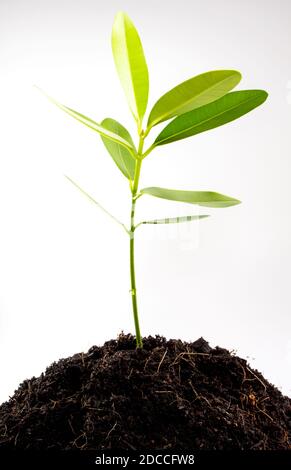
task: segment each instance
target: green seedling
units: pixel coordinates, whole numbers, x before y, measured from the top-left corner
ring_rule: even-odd
[[[209,215],[192,215],[181,217],[135,222],[136,202],[145,194],[160,198],[214,208],[222,208],[236,205],[241,202],[234,198],[211,191],[176,190],[159,187],[138,188],[143,161],[158,147],[216,128],[240,117],[262,104],[268,96],[264,90],[250,90],[230,91],[241,81],[241,74],[234,70],[219,70],[206,72],[185,81],[163,95],[154,105],[149,114],[145,128],[143,124],[148,102],[149,86],[149,74],[140,38],[136,29],[130,18],[124,12],[119,12],[114,21],[112,33],[112,50],[117,72],[137,128],[137,147],[126,128],[114,119],[106,118],[99,124],[93,120],[49,98],[56,105],[74,118],[101,135],[102,140],[108,152],[119,169],[128,180],[131,194],[131,206],[130,223],[128,227],[113,216],[70,178],[68,178],[76,187],[124,229],[129,237],[131,295],[137,348],[142,348],[142,339],[139,322],[135,268],[135,233],[137,228],[145,224],[179,223],[193,221],[207,217]],[[170,120],[150,145],[144,150],[145,141],[153,127]]]

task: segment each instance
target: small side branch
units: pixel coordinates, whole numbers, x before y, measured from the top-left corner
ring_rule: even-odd
[[[108,216],[118,224],[123,227],[123,228],[129,236],[130,233],[126,226],[109,212],[99,203],[89,194],[84,190],[73,180],[68,176],[66,175],[64,175],[68,180],[69,181],[84,195],[92,202],[96,205]]]

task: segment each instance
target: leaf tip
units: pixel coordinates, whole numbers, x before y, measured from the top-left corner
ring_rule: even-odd
[[[114,20],[114,24],[117,24],[118,22],[122,22],[126,20],[129,20],[130,22],[130,19],[127,13],[123,11],[118,11],[115,16]]]
[[[234,70],[233,72],[237,75],[238,79],[238,82],[240,82],[242,78],[242,75],[240,71]]]
[[[68,181],[73,182],[71,178],[67,175],[65,174],[63,174],[64,178],[66,178]]]
[[[233,199],[233,205],[238,205],[242,203],[242,201],[235,199]]]
[[[49,99],[51,99],[51,98],[43,89],[38,86],[39,85],[34,84],[33,87],[34,88],[39,92],[43,94],[43,95]]]
[[[266,90],[262,90],[262,94],[265,98],[264,102],[267,98],[268,98],[269,94]]]
[[[239,83],[241,81],[242,77],[242,73],[239,71],[235,69],[228,69],[230,70],[225,70],[225,72],[226,72],[233,75],[237,77],[237,83]]]
[[[269,95],[269,94],[266,90],[258,89],[257,90],[253,90],[257,95],[257,96],[261,98],[260,103],[260,104],[264,103],[267,99]]]
[[[116,13],[114,18],[114,22],[119,18],[120,18],[125,14],[124,12],[120,10],[121,11],[119,11]]]

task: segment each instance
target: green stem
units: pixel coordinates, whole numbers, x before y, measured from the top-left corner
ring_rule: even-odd
[[[149,155],[155,147],[155,144],[153,143],[142,156],[142,160],[143,159]]]
[[[134,231],[131,232],[130,243],[130,266],[131,286],[131,290],[132,304],[134,320],[136,336],[136,344],[137,348],[142,348],[143,346],[140,330],[138,313],[137,298],[136,291],[135,268],[134,245]]]
[[[136,336],[136,344],[137,348],[143,348],[142,337],[140,331],[138,312],[137,297],[136,283],[135,274],[135,236],[134,238],[135,230],[135,215],[136,195],[138,191],[138,187],[142,162],[141,157],[143,148],[144,138],[141,133],[139,142],[138,153],[138,157],[139,157],[136,161],[135,175],[132,187],[132,196],[131,215],[130,232],[129,230],[130,240],[130,269],[131,289],[132,305]]]

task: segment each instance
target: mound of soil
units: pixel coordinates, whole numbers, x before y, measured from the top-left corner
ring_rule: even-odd
[[[290,449],[291,435],[291,400],[285,397],[258,372],[250,368],[246,361],[219,347],[213,349],[201,338],[193,343],[185,343],[179,340],[167,341],[161,337],[144,339],[144,349],[136,351],[134,337],[122,335],[118,339],[107,342],[103,347],[93,347],[85,354],[81,353],[53,364],[39,377],[24,381],[11,399],[0,407],[0,449],[18,448],[23,449],[87,449],[96,450],[107,449],[144,450],[148,449],[267,450]]]

